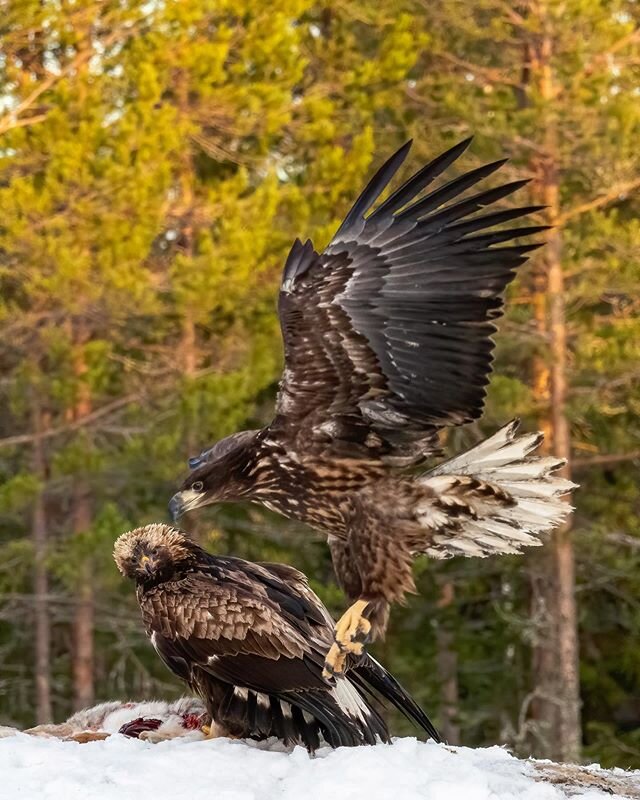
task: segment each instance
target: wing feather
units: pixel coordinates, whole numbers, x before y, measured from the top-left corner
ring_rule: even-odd
[[[317,748],[320,729],[331,746],[375,743],[377,736],[387,742],[388,733],[384,722],[354,684],[345,678],[334,688],[327,685],[322,676],[325,654],[332,641],[332,622],[326,610],[310,589],[303,574],[285,565],[254,564],[231,558],[210,557],[199,570],[140,593],[139,600],[144,622],[154,647],[168,667],[204,695],[215,692],[220,699],[218,713],[222,721],[252,732],[275,733],[286,741],[303,741],[312,749]]]
[[[318,745],[320,731],[332,746],[375,743],[376,739],[389,740],[386,725],[370,701],[373,694],[387,700],[436,739],[437,733],[422,710],[381,666],[367,657],[348,659],[346,676],[330,687],[322,677],[325,653],[333,640],[333,620],[301,572],[288,565],[250,562],[231,557],[213,556],[201,551],[197,568],[153,587],[138,588],[138,599],[150,641],[168,667],[208,701],[216,719],[236,731],[274,735],[291,742],[302,740],[313,751]]]
[[[471,170],[422,195],[423,191],[455,162],[470,144],[467,139],[431,161],[372,211],[374,205],[404,161],[411,145],[407,143],[382,166],[353,206],[324,253],[317,253],[309,242],[296,241],[286,262],[279,300],[279,309],[286,360],[272,430],[286,431],[290,450],[328,449],[349,456],[388,459],[390,463],[412,463],[436,450],[438,428],[470,421],[481,415],[491,364],[495,321],[502,313],[504,291],[517,269],[538,245],[513,243],[546,230],[544,225],[525,225],[504,229],[494,227],[538,212],[539,205],[479,212],[526,185],[523,179],[462,196],[504,165],[504,159]]]

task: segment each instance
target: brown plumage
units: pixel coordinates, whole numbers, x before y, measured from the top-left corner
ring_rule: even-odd
[[[333,621],[301,572],[282,564],[256,564],[239,559],[210,555],[184,534],[165,525],[155,524],[123,534],[115,543],[114,558],[121,573],[134,580],[144,624],[152,643],[165,664],[204,700],[217,735],[259,738],[276,736],[288,743],[301,743],[313,751],[323,741],[332,746],[369,744],[389,740],[388,729],[370,699],[374,693],[390,702],[437,741],[439,736],[426,716],[386,670],[368,656],[348,662],[346,675],[331,686],[322,677],[324,656],[332,641]]]
[[[474,449],[424,474],[406,473],[438,453],[438,432],[444,427],[468,422],[481,416],[491,363],[496,319],[502,314],[504,289],[536,244],[513,244],[544,229],[537,225],[496,230],[496,226],[537,211],[536,206],[483,211],[525,184],[524,180],[477,192],[476,184],[499,168],[503,161],[479,167],[425,193],[425,189],[463,153],[469,142],[460,143],[432,161],[375,208],[375,204],[409,152],[406,144],[381,167],[352,208],[327,248],[319,254],[310,243],[295,243],[286,262],[278,303],[286,359],[273,422],[262,430],[239,433],[220,442],[190,461],[192,472],[169,504],[175,518],[188,510],[219,501],[249,500],[304,522],[327,534],[339,581],[354,604],[336,627],[336,645],[328,656],[327,672],[341,670],[345,651],[361,652],[363,642],[384,632],[389,605],[413,590],[412,561],[416,552],[438,557],[517,552],[524,546],[539,544],[539,535],[560,522],[570,507],[557,499],[573,485],[552,475],[562,461],[529,456],[541,440],[537,434],[516,438],[514,422]]]

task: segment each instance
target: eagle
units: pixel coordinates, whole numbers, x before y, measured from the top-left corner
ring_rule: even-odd
[[[538,243],[528,238],[547,229],[536,224],[503,227],[507,223],[537,212],[542,206],[496,207],[496,203],[528,183],[521,179],[485,189],[477,185],[500,168],[506,159],[488,163],[431,186],[468,148],[469,139],[440,154],[380,202],[381,196],[407,156],[412,142],[405,144],[378,170],[348,213],[327,247],[319,253],[310,241],[294,243],[285,264],[277,303],[284,346],[284,366],[273,421],[264,428],[230,435],[189,461],[191,472],[168,505],[175,521],[186,512],[219,501],[250,501],[310,525],[327,536],[336,575],[351,604],[337,624],[324,669],[327,676],[341,673],[349,653],[360,654],[365,643],[385,634],[390,606],[415,590],[411,564],[418,553],[438,558],[520,552],[562,521],[571,508],[561,497],[575,486],[554,473],[565,463],[561,459],[531,455],[544,438],[538,433],[517,436],[517,421],[512,421],[478,446],[425,472],[424,461],[440,454],[439,433],[445,428],[470,422],[481,417],[491,367],[496,321],[503,313],[503,291]]]
[[[348,658],[344,676],[330,684],[322,677],[325,654],[333,639],[333,620],[300,571],[284,564],[254,563],[232,557],[211,555],[182,532],[163,524],[153,524],[122,534],[114,544],[114,558],[121,574],[135,581],[137,597],[146,631],[161,660],[204,701],[211,721],[209,734],[260,739],[276,736],[287,744],[303,744],[312,753],[323,742],[333,747],[390,742],[389,732],[373,701],[375,695],[388,701],[437,741],[441,739],[425,713],[386,670],[368,654]]]

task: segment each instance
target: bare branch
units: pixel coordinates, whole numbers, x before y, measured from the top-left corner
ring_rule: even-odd
[[[623,36],[603,51],[599,52],[582,70],[582,75],[587,76],[592,75],[597,66],[603,65],[609,69],[611,59],[615,54],[626,47],[640,42],[640,28],[636,28]]]
[[[75,421],[67,425],[55,428],[51,428],[39,434],[24,434],[0,439],[0,448],[12,447],[17,445],[33,443],[37,439],[47,439],[77,430],[90,425],[96,421],[112,413],[138,399],[140,395],[131,395],[118,399]]]
[[[481,77],[489,83],[501,84],[515,87],[522,90],[524,87],[521,81],[509,77],[499,69],[488,67],[470,62],[460,58],[450,53],[440,53],[439,56],[444,60],[456,66]]]
[[[584,458],[572,459],[571,464],[573,471],[581,470],[599,466],[608,466],[635,460],[640,459],[640,450],[636,450],[625,454],[602,454]]]
[[[638,538],[622,532],[609,532],[605,538],[615,544],[620,544],[628,546],[635,550],[640,549],[640,540]]]
[[[623,182],[615,185],[608,191],[603,194],[575,206],[560,215],[557,222],[562,225],[582,214],[602,207],[621,199],[634,190],[640,187],[640,176],[631,181]]]
[[[39,114],[34,114],[28,117],[24,118],[10,120],[6,118],[13,115],[7,115],[0,120],[0,135],[10,130],[35,124],[43,121],[48,117],[47,113],[41,113]]]

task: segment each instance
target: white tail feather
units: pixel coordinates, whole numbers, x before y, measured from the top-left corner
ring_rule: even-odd
[[[433,491],[417,508],[419,523],[434,532],[424,552],[439,559],[454,555],[485,557],[497,553],[519,553],[523,547],[541,545],[540,536],[561,524],[573,508],[561,498],[577,486],[570,481],[554,474],[565,462],[560,458],[529,455],[542,443],[543,435],[538,433],[516,436],[518,421],[514,420],[475,447],[439,465],[419,479],[419,483]],[[497,493],[482,491],[469,482],[470,477],[497,489]],[[464,513],[448,517],[446,508],[463,507]],[[511,499],[505,500],[503,493]]]
[[[338,705],[345,714],[364,722],[367,718],[371,716],[371,711],[363,698],[357,688],[344,678],[338,678],[331,692]]]

